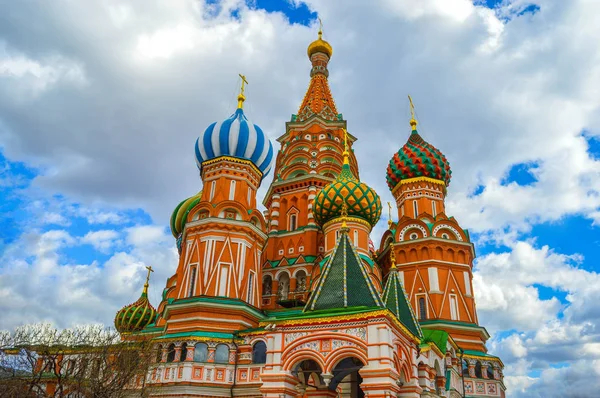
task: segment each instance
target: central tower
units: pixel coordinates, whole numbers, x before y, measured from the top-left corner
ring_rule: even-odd
[[[346,122],[337,109],[328,84],[328,65],[333,52],[331,45],[321,37],[323,31],[319,30],[318,39],[309,45],[307,53],[312,65],[309,86],[297,113],[286,124],[286,132],[278,138],[281,148],[277,154],[274,169],[274,178],[263,203],[267,209],[265,213],[269,237],[264,251],[262,305],[268,309],[301,305],[306,302],[310,284],[316,281],[319,270],[312,267],[323,259],[327,251],[333,249],[333,244],[329,248],[313,212],[313,203],[318,192],[326,185],[335,180],[342,170],[345,141],[344,134]],[[353,151],[349,149],[348,165],[353,175],[358,176],[358,167]],[[348,144],[349,148],[356,139],[348,133]]]

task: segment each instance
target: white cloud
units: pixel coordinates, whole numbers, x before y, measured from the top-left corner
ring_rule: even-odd
[[[81,242],[85,244],[89,244],[93,246],[96,250],[107,253],[117,242],[116,242],[119,237],[119,232],[112,230],[100,230],[98,231],[91,231],[81,238]]]

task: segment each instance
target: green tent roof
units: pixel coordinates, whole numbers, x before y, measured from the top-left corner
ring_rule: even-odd
[[[421,329],[418,323],[411,307],[409,303],[396,269],[392,269],[388,276],[388,278],[383,293],[383,300],[387,308],[391,310],[402,324],[412,333],[417,337],[421,337],[422,335]]]
[[[316,287],[303,311],[309,311],[338,308],[356,307],[360,306],[371,307],[385,307],[369,276],[367,268],[360,258],[352,245],[346,229],[342,229],[334,250],[324,267]]]
[[[430,342],[435,344],[439,348],[441,352],[445,354],[446,352],[447,343],[449,335],[448,333],[442,330],[428,329],[422,329],[423,335],[422,343],[428,343]]]

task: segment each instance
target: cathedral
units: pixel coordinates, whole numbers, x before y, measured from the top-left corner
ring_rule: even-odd
[[[360,137],[347,132],[347,122],[337,108],[328,84],[329,64],[334,49],[320,34],[309,46],[310,79],[305,96],[275,145],[259,127],[251,122],[245,112],[244,75],[237,108],[229,118],[210,124],[197,140],[194,149],[203,189],[176,206],[169,223],[180,256],[176,272],[167,280],[158,307],[154,308],[147,298],[148,281],[139,300],[119,310],[114,323],[124,340],[146,338],[154,341],[156,356],[147,378],[152,397],[369,397],[505,397],[501,359],[487,353],[488,331],[479,325],[472,286],[474,247],[466,230],[445,210],[445,198],[451,178],[450,164],[441,151],[426,141],[418,131],[414,112],[407,122],[406,141],[391,158],[386,172],[387,184],[395,200],[397,215],[393,217],[390,203],[388,226],[377,247],[369,236],[383,213],[379,195],[359,178],[359,166],[353,150]],[[273,177],[262,203],[266,211],[257,210],[257,189]]]

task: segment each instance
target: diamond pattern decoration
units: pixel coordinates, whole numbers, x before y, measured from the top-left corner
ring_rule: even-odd
[[[413,130],[406,144],[392,157],[387,168],[387,174],[386,178],[388,186],[392,189],[402,180],[420,177],[426,177],[441,180],[448,186],[451,178],[451,171],[449,163],[443,154],[436,148],[432,145],[428,143],[420,136],[416,130]]]

